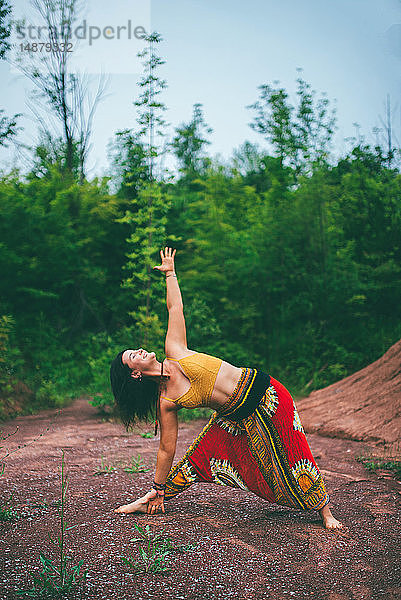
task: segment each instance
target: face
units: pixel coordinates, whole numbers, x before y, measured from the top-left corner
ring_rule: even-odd
[[[128,366],[132,371],[132,377],[136,378],[140,376],[140,374],[148,369],[153,365],[156,358],[154,351],[149,353],[142,348],[134,350],[131,349],[125,350],[122,356],[122,362]]]

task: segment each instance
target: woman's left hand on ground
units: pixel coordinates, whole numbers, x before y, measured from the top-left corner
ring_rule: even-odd
[[[147,496],[149,497],[149,498],[147,506],[147,513],[150,514],[157,514],[155,513],[161,512],[165,513],[164,502],[164,496],[159,496],[155,490],[151,490],[149,494],[153,492],[152,497]]]

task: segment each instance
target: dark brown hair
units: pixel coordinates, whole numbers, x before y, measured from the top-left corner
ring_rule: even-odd
[[[139,379],[131,378],[131,370],[127,365],[122,363],[122,356],[125,350],[118,354],[111,364],[110,373],[110,380],[118,414],[127,430],[134,424],[139,421],[146,421],[154,419],[159,392],[160,378],[143,376]]]

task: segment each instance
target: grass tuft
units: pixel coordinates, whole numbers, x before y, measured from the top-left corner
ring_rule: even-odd
[[[131,462],[130,464],[124,466],[123,469],[125,472],[131,474],[142,473],[146,472],[150,470],[143,462],[140,454],[138,454],[137,458],[132,457]]]
[[[114,466],[106,463],[106,460],[104,456],[101,456],[101,462],[100,467],[99,467],[94,471],[93,475],[99,475],[108,474],[116,471],[118,469]]]
[[[169,558],[173,552],[187,552],[195,549],[194,545],[175,545],[172,539],[166,536],[163,530],[155,534],[148,524],[143,527],[135,523],[134,528],[136,536],[129,541],[140,544],[136,555],[132,554],[130,557],[122,556],[121,559],[128,569],[135,574],[164,573],[171,571],[171,567],[169,563]]]
[[[362,463],[365,468],[370,471],[375,472],[383,469],[387,470],[392,471],[397,478],[401,478],[401,460],[397,459],[382,459],[375,459],[371,457],[367,457],[359,456],[356,460],[361,463]]]

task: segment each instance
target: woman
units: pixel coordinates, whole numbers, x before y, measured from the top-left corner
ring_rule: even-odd
[[[154,267],[166,275],[168,327],[165,343],[166,360],[158,362],[154,353],[140,349],[123,351],[114,360],[111,367],[111,385],[121,417],[127,428],[137,420],[146,418],[155,406],[160,429],[160,443],[153,486],[147,494],[136,501],[115,509],[119,513],[144,512],[151,514],[165,512],[164,501],[172,498],[195,482],[212,482],[248,490],[272,502],[291,507],[319,511],[325,527],[331,530],[342,528],[342,524],[334,518],[328,505],[329,499],[320,473],[311,453],[292,397],[283,385],[268,375],[254,368],[239,368],[217,358],[188,349],[182,299],[174,265],[175,250],[167,247],[160,252],[162,264]],[[172,469],[178,430],[177,412],[181,407],[194,408],[201,406],[211,407],[216,411],[180,462]]]

